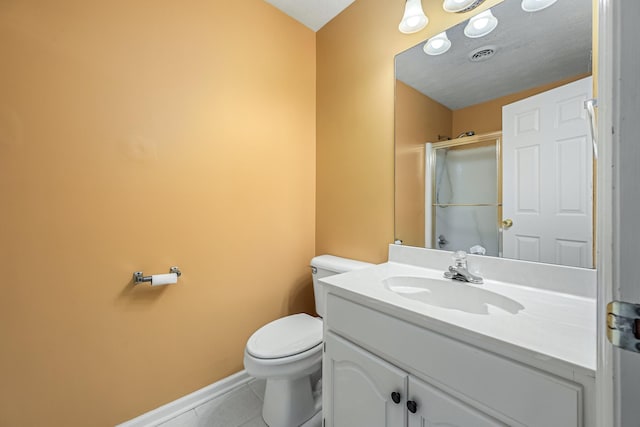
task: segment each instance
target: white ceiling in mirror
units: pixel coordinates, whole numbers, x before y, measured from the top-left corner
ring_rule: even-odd
[[[264,0],[306,26],[316,32],[356,0]]]
[[[401,81],[451,109],[455,110],[579,74],[591,72],[591,39],[592,33],[591,2],[587,0],[559,0],[550,7],[538,12],[530,13],[523,11],[520,0],[506,0],[490,9],[500,24],[487,36],[473,39],[465,36],[464,31],[467,21],[447,31],[452,46],[446,54],[435,56],[425,55],[422,43],[396,56],[396,78]],[[468,55],[484,46],[496,48],[493,57],[484,61],[472,62]],[[475,14],[469,12],[470,18]]]

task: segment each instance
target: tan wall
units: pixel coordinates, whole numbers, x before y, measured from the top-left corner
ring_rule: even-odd
[[[357,258],[372,262],[381,262],[387,259],[388,244],[394,239],[394,55],[468,18],[465,14],[450,14],[443,10],[441,1],[422,2],[430,23],[423,31],[410,35],[401,34],[397,28],[403,12],[403,3],[384,0],[358,0],[317,33],[317,199],[316,252]],[[501,0],[489,0],[476,10],[480,11],[501,2]]]
[[[396,105],[395,126],[395,179],[396,183],[395,198],[395,238],[402,240],[405,245],[416,246],[425,246],[424,234],[425,230],[425,142],[437,142],[440,136],[449,136],[452,124],[452,111],[400,81],[396,81],[395,100]]]
[[[576,76],[509,95],[461,109],[453,110],[453,119],[452,134],[454,138],[463,132],[469,131],[473,130],[476,134],[498,131],[502,129],[502,107],[509,104],[583,78],[591,74],[582,74]]]
[[[242,354],[247,338],[258,326],[284,314],[313,308],[308,261],[314,254],[315,199],[315,34],[261,0],[218,2],[126,1],[94,2],[29,0],[0,2],[0,229],[0,256],[3,266],[0,306],[0,426],[108,426],[132,418],[242,369]],[[171,265],[179,265],[184,273],[179,284],[165,288],[132,287],[132,272],[165,273]]]

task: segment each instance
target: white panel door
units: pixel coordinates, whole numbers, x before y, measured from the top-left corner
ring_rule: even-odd
[[[323,361],[323,373],[324,389],[323,414],[325,418],[325,427],[401,427],[406,425],[407,415],[406,404],[407,374],[403,371],[329,332],[326,336],[326,350]],[[398,393],[396,397],[397,403],[392,400],[392,393]]]
[[[460,401],[450,396],[436,388],[413,377],[409,377],[409,401],[415,403],[415,413],[409,413],[409,427],[505,427],[506,425],[466,405]]]
[[[593,222],[592,151],[584,102],[592,96],[592,78],[588,77],[511,104],[503,106],[503,218],[513,220],[513,226],[503,229],[503,255],[508,258],[592,268]]]
[[[599,259],[598,270],[604,280],[598,283],[600,288],[607,288],[606,292],[599,294],[600,321],[605,325],[600,331],[600,341],[610,346],[605,336],[606,323],[605,318],[605,307],[610,298],[600,298],[611,294],[612,299],[640,305],[640,279],[638,273],[640,257],[640,81],[637,74],[640,69],[640,27],[637,22],[640,15],[640,3],[636,0],[621,0],[608,2],[602,2],[600,20],[609,31],[605,36],[612,39],[613,49],[601,50],[613,65],[610,75],[601,76],[602,89],[598,95],[605,101],[598,109],[600,146],[605,153],[603,160],[603,172],[612,171],[608,181],[602,182],[602,192],[613,192],[606,200],[610,205],[608,212],[599,219],[599,223],[609,223],[601,228],[612,233],[611,259]],[[611,418],[602,420],[602,427],[639,427],[640,421],[640,353],[613,348],[613,405]],[[612,110],[611,128],[606,117]],[[606,355],[607,351],[599,351],[599,357]],[[612,363],[599,359],[599,367],[605,362]],[[605,19],[603,12],[612,15]],[[610,77],[610,82],[606,82],[605,76]],[[607,382],[601,381],[599,388]],[[607,87],[612,82],[613,88]]]

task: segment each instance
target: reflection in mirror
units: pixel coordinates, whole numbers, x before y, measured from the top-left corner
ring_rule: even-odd
[[[583,0],[559,0],[553,6],[535,13],[524,12],[520,0],[506,0],[490,9],[498,22],[497,27],[484,37],[469,38],[463,33],[473,12],[460,24],[446,31],[452,47],[442,55],[425,55],[424,42],[396,56],[396,137],[395,238],[407,245],[482,253],[488,255],[590,268],[594,265],[593,162],[587,112],[583,103],[592,97],[591,58],[592,41],[591,2]]]
[[[467,137],[434,144],[426,143],[426,158],[428,166],[426,177],[426,190],[425,241],[430,243],[430,247],[453,251],[463,248],[468,252],[483,255],[500,256],[502,252],[500,236],[496,225],[501,214],[501,200],[498,183],[500,179],[500,133],[493,133],[488,135]]]

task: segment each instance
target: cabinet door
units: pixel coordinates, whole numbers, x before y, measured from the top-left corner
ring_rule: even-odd
[[[489,427],[506,426],[506,425],[480,412],[438,389],[418,380],[413,377],[409,377],[409,407],[414,403],[415,413],[409,413],[409,427]]]
[[[403,371],[329,332],[325,337],[326,349],[323,362],[323,413],[327,427],[399,427],[406,426],[407,418],[406,404],[407,374]],[[400,394],[395,396],[397,403],[391,398],[394,392]]]

